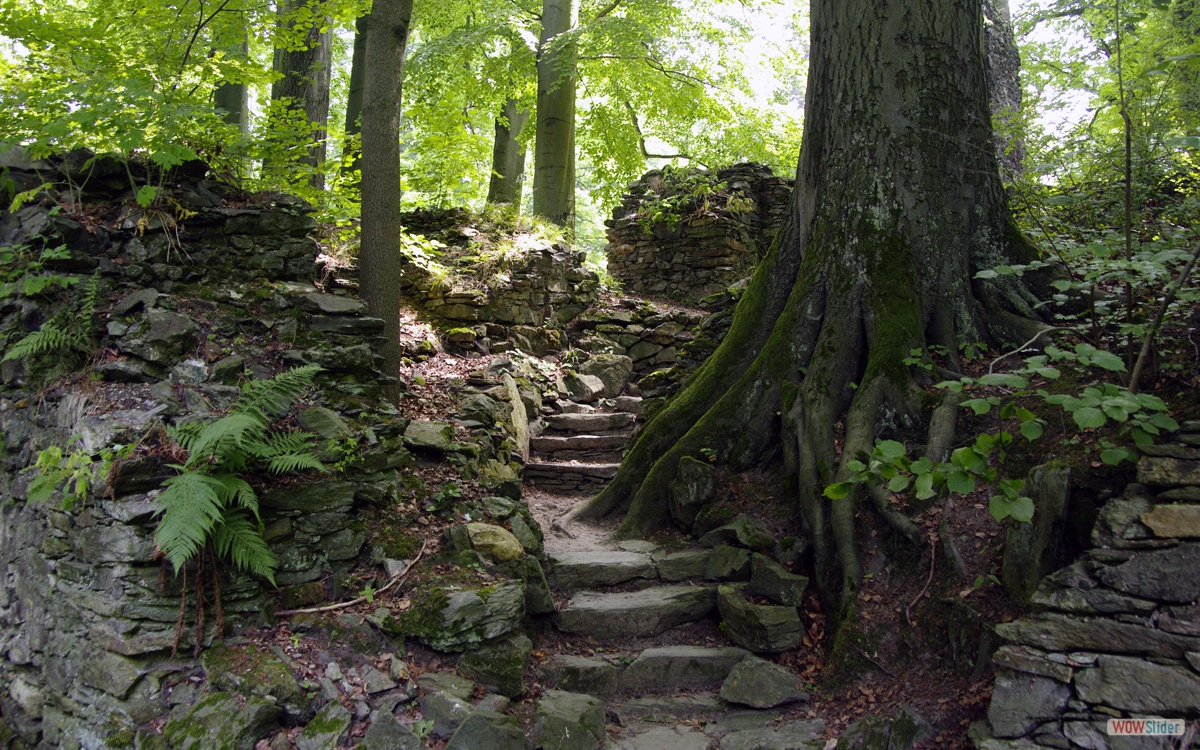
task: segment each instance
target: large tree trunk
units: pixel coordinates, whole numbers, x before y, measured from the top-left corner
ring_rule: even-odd
[[[214,90],[213,98],[215,108],[223,110],[223,118],[225,122],[236,127],[242,137],[249,134],[249,120],[247,108],[247,86],[243,83],[236,83],[226,81],[219,84]],[[243,37],[240,42],[231,45],[227,51],[230,56],[245,59],[248,55],[248,41]]]
[[[312,145],[300,162],[312,168],[310,184],[317,189],[324,189],[324,176],[322,170],[326,154],[326,133],[330,103],[330,86],[332,59],[332,41],[333,27],[330,19],[314,18],[309,24],[305,37],[299,44],[276,48],[274,54],[274,71],[281,76],[272,85],[271,97],[273,101],[287,101],[290,109],[302,110],[312,129]],[[279,3],[280,24],[289,24],[288,15],[296,10],[304,0],[293,0]]]
[[[504,203],[520,206],[525,168],[527,146],[518,139],[529,117],[529,111],[521,108],[517,100],[510,98],[505,102],[501,115],[496,119],[491,181],[487,198],[488,203]]]
[[[1012,228],[995,158],[981,40],[981,0],[813,0],[810,65],[803,143],[789,217],[735,312],[733,325],[719,348],[663,410],[646,425],[611,484],[577,513],[588,517],[627,510],[618,535],[641,535],[669,521],[667,494],[680,458],[709,450],[736,470],[756,462],[778,440],[783,440],[788,470],[795,473],[798,511],[814,549],[817,585],[835,618],[852,604],[861,580],[854,529],[857,493],[835,502],[823,497],[824,487],[849,475],[844,463],[869,450],[878,426],[915,428],[923,422],[914,371],[902,362],[913,351],[940,344],[950,350],[952,368],[961,342],[1019,343],[1040,332],[1033,293],[1018,276],[974,279],[978,269],[1033,260],[1036,251]],[[846,429],[841,455],[835,449],[837,424]]]
[[[1025,148],[1020,128],[1020,114],[1022,95],[1019,78],[1020,60],[1010,13],[1008,0],[983,0],[985,61],[993,122],[996,129],[995,141],[1000,168],[1005,181],[1011,181],[1022,174]]]
[[[399,133],[401,92],[404,60],[412,11],[412,0],[374,0],[371,16],[371,27],[365,51],[365,73],[362,115],[362,163],[361,242],[358,258],[361,294],[374,315],[383,319],[385,375],[397,377],[401,356],[398,339],[402,257],[400,247],[400,211],[401,207]],[[388,391],[393,400],[399,399],[399,383]]]
[[[557,38],[576,27],[578,20],[579,0],[543,0],[542,20],[543,30],[540,38],[537,66],[538,77],[533,194],[533,212],[557,224],[574,229],[575,161],[575,124],[577,49],[575,42]]]

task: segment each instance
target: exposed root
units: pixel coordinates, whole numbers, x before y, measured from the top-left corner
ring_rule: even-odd
[[[554,531],[572,539],[576,537],[569,529],[569,525],[575,521],[578,517],[586,511],[591,499],[581,501],[573,506],[568,512],[557,518],[551,524]]]
[[[938,533],[941,540],[943,553],[953,568],[957,577],[963,580],[969,576],[964,562],[951,533],[949,523],[949,517],[953,508],[953,495],[948,495],[944,501]]]
[[[927,593],[933,577],[936,565],[936,549],[931,540],[930,549],[931,561],[929,574],[925,585],[916,597],[905,608],[905,617],[908,624],[912,627],[911,614],[911,608],[917,604]]]
[[[868,493],[872,499],[876,510],[890,527],[913,544],[920,544],[922,537],[919,528],[903,513],[891,507],[888,491],[883,486],[869,488]]]

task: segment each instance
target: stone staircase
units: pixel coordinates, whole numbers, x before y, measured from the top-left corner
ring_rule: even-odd
[[[562,413],[547,415],[543,434],[530,438],[531,457],[525,468],[525,480],[537,488],[560,494],[596,494],[615,475],[620,463],[621,453],[632,437],[635,414],[616,410],[615,412]]]

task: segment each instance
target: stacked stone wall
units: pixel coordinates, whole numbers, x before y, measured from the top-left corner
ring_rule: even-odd
[[[698,170],[652,171],[631,186],[630,191],[606,223],[608,272],[630,292],[682,301],[695,301],[720,292],[750,273],[769,248],[786,216],[794,181],[776,176],[764,165],[748,163],[718,170],[714,177]]]

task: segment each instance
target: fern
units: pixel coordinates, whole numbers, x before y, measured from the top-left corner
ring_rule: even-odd
[[[272,379],[248,384],[229,414],[209,422],[198,420],[183,423],[169,432],[173,440],[190,455],[184,465],[173,466],[180,473],[168,480],[157,501],[160,517],[155,542],[177,572],[211,543],[218,557],[272,582],[277,562],[262,537],[257,495],[240,473],[258,467],[277,474],[307,469],[325,471],[325,467],[310,451],[314,435],[303,431],[271,432],[270,420],[287,413],[321,368],[307,365],[281,374]]]
[[[43,354],[74,350],[86,353],[91,350],[89,327],[94,314],[99,285],[99,273],[91,277],[76,308],[62,310],[43,324],[39,330],[32,332],[11,346],[4,356],[3,361],[27,358]]]

